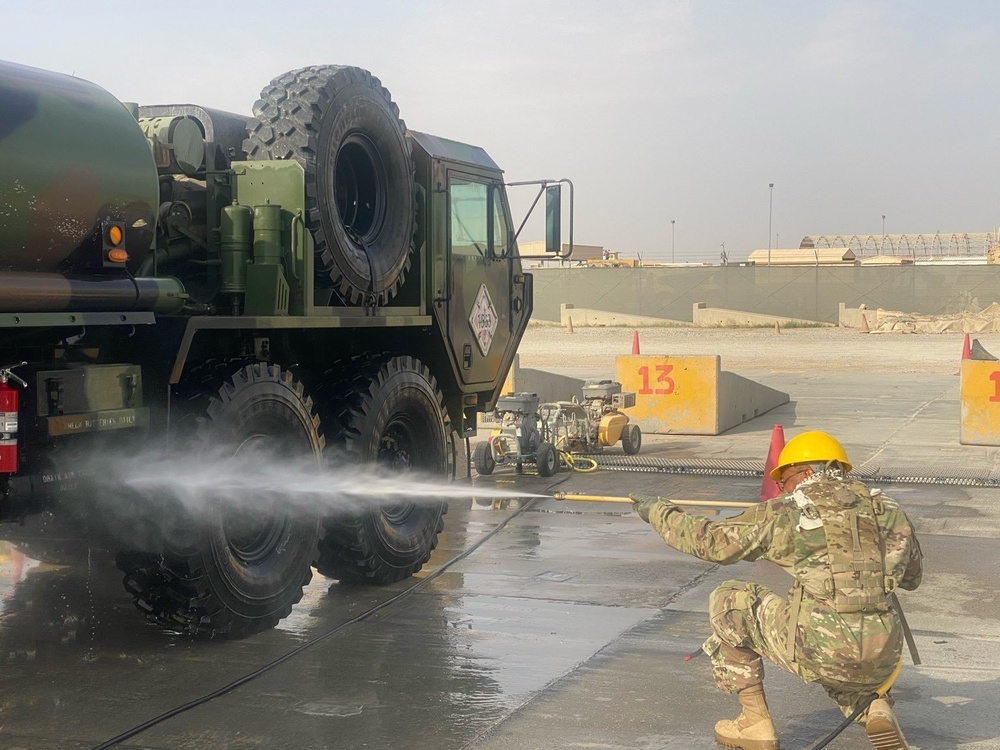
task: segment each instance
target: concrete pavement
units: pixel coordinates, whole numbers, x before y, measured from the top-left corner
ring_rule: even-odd
[[[223,697],[165,722],[120,746],[135,748],[394,748],[476,750],[623,748],[713,749],[712,724],[736,713],[736,701],[714,689],[705,657],[684,661],[709,632],[705,611],[709,590],[728,577],[753,578],[784,591],[789,578],[769,563],[718,567],[675,553],[625,507],[547,501],[482,511],[454,502],[439,547],[422,577],[427,579],[463,551],[482,544],[411,594]],[[195,642],[145,625],[101,551],[82,548],[66,567],[23,561],[16,578],[12,561],[0,562],[0,748],[42,750],[91,747],[140,722],[217,688],[402,592],[411,582],[379,589],[349,588],[315,577],[295,611],[276,630],[239,642]],[[903,502],[922,538],[926,572],[921,589],[901,596],[925,663],[917,668],[907,663],[896,685],[897,712],[914,747],[921,750],[1000,749],[1000,720],[995,706],[1000,677],[1000,565],[997,561],[998,490],[894,484],[883,489]],[[773,422],[783,423],[787,438],[804,429],[827,429],[840,437],[857,465],[993,470],[997,449],[958,445],[958,378],[931,375],[744,373],[791,394],[791,403],[717,437],[647,437],[642,453],[670,457],[719,457],[764,460]],[[558,475],[558,490],[606,494],[636,491],[705,499],[754,500],[760,480],[607,472]],[[765,684],[785,750],[805,750],[836,726],[841,717],[823,691],[771,668]],[[476,485],[536,491],[552,489],[552,480],[500,471]],[[869,747],[861,729],[852,727],[828,747],[838,750]]]

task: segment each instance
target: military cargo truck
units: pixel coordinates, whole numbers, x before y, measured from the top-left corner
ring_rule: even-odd
[[[101,514],[100,493],[80,491],[79,463],[98,446],[127,450],[153,442],[320,465],[333,450],[355,462],[445,478],[453,475],[459,441],[475,434],[477,412],[492,409],[532,310],[532,276],[522,270],[502,170],[481,148],[406,129],[390,94],[370,72],[350,66],[316,66],[288,72],[265,86],[249,117],[194,105],[127,105],[88,81],[10,63],[0,63],[0,520],[12,523],[60,504]],[[335,579],[383,584],[409,577],[426,563],[443,527],[445,502],[362,505],[335,513],[293,511],[279,493],[270,493],[250,512],[221,506],[192,522],[172,517],[169,535],[148,514],[155,503],[106,525],[126,587],[150,618],[172,630],[240,637],[269,628],[290,612],[315,569]],[[547,246],[559,253],[561,204],[573,202],[560,194],[562,179],[531,182],[545,198]]]

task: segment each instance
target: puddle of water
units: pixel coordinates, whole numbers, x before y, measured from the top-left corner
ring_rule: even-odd
[[[296,712],[312,716],[331,717],[344,717],[358,715],[362,713],[363,709],[362,705],[348,705],[330,702],[310,702],[294,708]]]
[[[460,597],[458,603],[446,608],[447,621],[463,623],[463,627],[447,629],[447,634],[455,653],[452,668],[479,671],[499,688],[498,693],[463,696],[458,700],[474,704],[500,701],[517,703],[587,659],[621,634],[643,620],[655,615],[657,611],[652,609],[604,606],[541,600],[472,595]]]

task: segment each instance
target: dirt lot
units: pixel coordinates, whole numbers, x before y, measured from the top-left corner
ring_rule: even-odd
[[[775,372],[809,372],[818,368],[842,372],[857,370],[867,372],[957,374],[963,347],[963,333],[927,334],[865,334],[846,328],[788,328],[777,333],[771,329],[639,328],[640,352],[645,355],[722,355],[722,369],[731,371],[764,370]],[[531,325],[519,348],[521,366],[553,370],[613,370],[616,356],[631,353],[633,328],[576,328],[572,334],[557,326]],[[1000,334],[974,334],[974,338],[991,353],[1000,354]]]

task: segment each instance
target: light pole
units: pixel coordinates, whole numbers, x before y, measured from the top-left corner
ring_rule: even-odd
[[[771,266],[771,240],[773,197],[773,193],[774,183],[769,183],[769,217],[768,240],[768,266]]]
[[[671,262],[674,263],[675,261],[675,257],[674,230],[675,220],[671,220]]]
[[[886,215],[881,215],[882,223],[882,242],[880,250],[880,254],[884,254],[885,230],[885,221]]]

